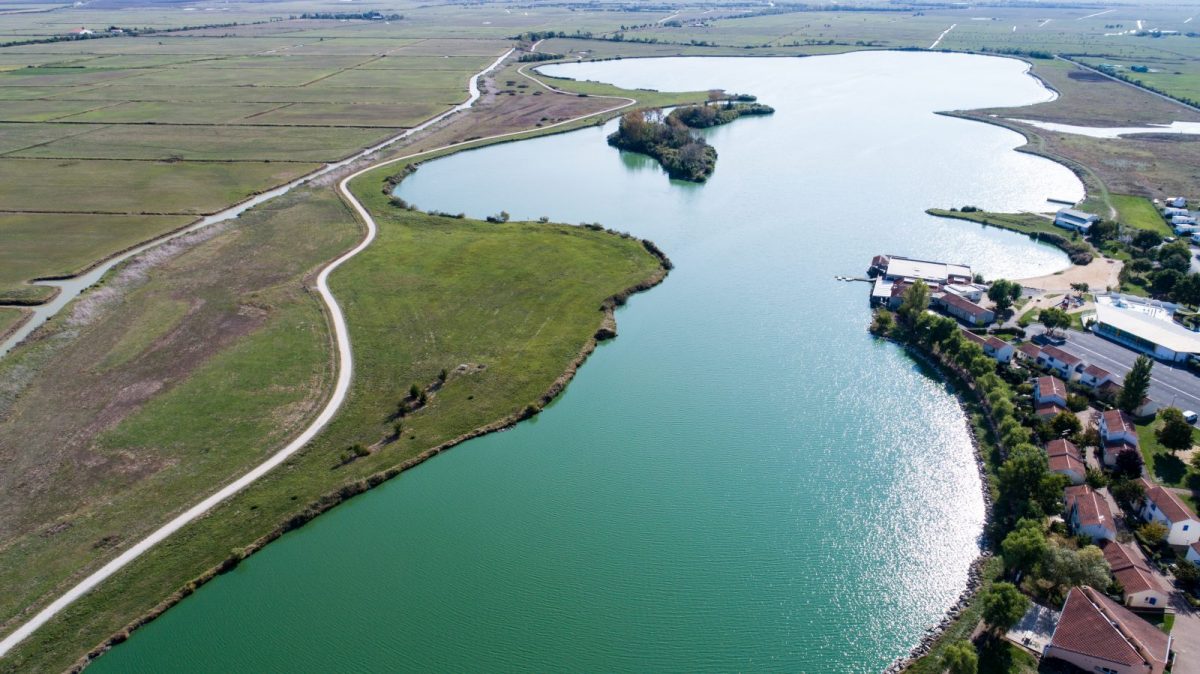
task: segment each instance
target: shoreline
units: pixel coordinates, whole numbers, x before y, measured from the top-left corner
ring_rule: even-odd
[[[898,657],[884,670],[882,674],[898,674],[907,670],[919,660],[929,654],[953,624],[959,620],[966,609],[976,598],[983,584],[983,568],[995,555],[987,545],[980,545],[980,552],[967,568],[967,583],[955,602],[946,609],[938,623],[928,629],[919,641],[903,656]],[[973,455],[980,480],[981,493],[984,503],[984,519],[980,537],[981,542],[986,541],[986,532],[992,521],[993,498],[981,441],[971,421],[971,414],[964,396],[964,382],[961,377],[928,354],[911,345],[902,343],[884,335],[877,338],[896,344],[916,361],[937,372],[942,382],[951,386],[970,435]],[[989,416],[987,424],[992,425]]]
[[[139,616],[81,656],[67,671],[77,674],[113,647],[125,641],[138,629],[151,622],[216,577],[234,569],[244,560],[290,531],[298,529],[320,515],[354,497],[367,492],[450,449],[475,438],[510,429],[517,424],[538,414],[561,394],[600,343],[617,337],[615,310],[624,305],[633,295],[650,290],[664,281],[673,267],[669,258],[650,240],[637,239],[651,256],[659,262],[658,269],[643,281],[605,299],[600,308],[602,316],[597,328],[562,372],[536,401],[513,413],[430,448],[393,466],[346,484],[326,493],[268,533],[256,539],[248,545],[233,551],[225,560],[184,584],[149,611]],[[604,230],[607,235],[620,236],[616,231]]]

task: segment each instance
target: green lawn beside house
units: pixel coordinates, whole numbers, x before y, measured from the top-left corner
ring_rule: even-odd
[[[1117,209],[1119,221],[1124,224],[1129,226],[1156,232],[1164,236],[1173,236],[1173,231],[1150,200],[1140,196],[1110,194],[1110,199],[1113,206]]]

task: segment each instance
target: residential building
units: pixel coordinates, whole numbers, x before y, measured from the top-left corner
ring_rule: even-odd
[[[1125,412],[1118,410],[1109,410],[1102,413],[1099,423],[1099,430],[1103,452],[1103,461],[1106,466],[1111,467],[1115,465],[1116,457],[1123,451],[1139,451],[1139,442],[1136,429],[1131,418]]]
[[[1015,352],[1013,345],[992,335],[985,336],[977,334],[963,328],[962,333],[965,339],[980,346],[984,353],[998,362],[1006,364],[1012,360]]]
[[[1099,296],[1096,302],[1096,318],[1092,328],[1094,333],[1164,361],[1179,362],[1186,361],[1194,355],[1200,355],[1200,333],[1193,332],[1172,320],[1176,305],[1168,303],[1123,296]]]
[[[1065,410],[1066,410],[1068,393],[1064,382],[1056,377],[1052,376],[1041,376],[1036,378],[1033,388],[1033,397],[1036,414],[1040,417],[1052,417]]]
[[[1086,478],[1086,464],[1078,447],[1068,440],[1064,439],[1055,439],[1046,444],[1046,450],[1048,457],[1050,472],[1061,474],[1067,476],[1073,485],[1080,485],[1084,483]]]
[[[1076,230],[1085,233],[1089,231],[1091,226],[1100,220],[1099,216],[1075,209],[1065,208],[1058,211],[1055,217],[1054,224],[1060,227]]]
[[[1190,214],[1186,208],[1182,207],[1177,207],[1169,206],[1161,209],[1163,216],[1167,218],[1178,216],[1186,216]]]
[[[1041,349],[1036,345],[1031,342],[1025,342],[1018,347],[1016,355],[1021,360],[1031,362],[1036,362],[1041,354]]]
[[[934,299],[934,303],[939,306],[948,314],[970,325],[978,327],[990,324],[995,318],[994,312],[952,293],[944,293]]]
[[[1064,491],[1066,506],[1066,523],[1075,534],[1087,535],[1095,541],[1116,539],[1115,521],[1107,502],[1100,494],[1086,485],[1068,486]]]
[[[1200,541],[1200,522],[1176,494],[1143,478],[1139,478],[1146,495],[1139,514],[1144,520],[1160,522],[1168,528],[1167,542],[1172,545],[1185,546]]]
[[[943,290],[956,295],[974,303],[978,303],[982,301],[983,296],[987,289],[984,285],[972,284],[950,283],[944,286]]]
[[[1118,382],[1116,376],[1104,369],[1094,365],[1087,365],[1080,373],[1079,383],[1094,390],[1098,390],[1106,384]]]
[[[1134,608],[1167,608],[1169,599],[1169,591],[1150,570],[1146,564],[1139,550],[1129,548],[1115,541],[1106,541],[1101,544],[1101,548],[1115,578],[1122,586],[1125,605]]]
[[[1041,365],[1056,370],[1062,378],[1068,381],[1073,380],[1086,366],[1083,360],[1055,346],[1050,345],[1042,348],[1037,362]]]
[[[1200,542],[1196,542],[1189,545],[1186,554],[1186,559],[1194,564],[1200,564]]]
[[[1106,674],[1162,674],[1171,660],[1172,638],[1092,587],[1073,587],[1068,594],[1059,619],[1049,643],[1043,653],[1043,658],[1054,658],[1074,665],[1084,671]]]
[[[1169,197],[1164,202],[1167,207],[1171,207],[1183,209],[1187,209],[1187,198],[1179,196],[1181,197]]]

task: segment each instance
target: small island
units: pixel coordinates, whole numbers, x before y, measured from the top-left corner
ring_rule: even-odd
[[[731,122],[743,115],[768,115],[774,112],[774,108],[756,103],[735,103],[730,100],[718,105],[697,105],[678,107],[665,116],[659,108],[632,111],[622,116],[618,130],[608,137],[609,144],[620,149],[645,154],[657,159],[671,178],[696,182],[705,182],[715,170],[717,151],[691,129],[707,128]]]

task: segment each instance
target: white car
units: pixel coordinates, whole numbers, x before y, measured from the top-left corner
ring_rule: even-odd
[[[1183,416],[1186,422],[1190,424],[1194,424],[1197,422],[1198,416],[1197,412],[1189,410],[1183,412]]]

